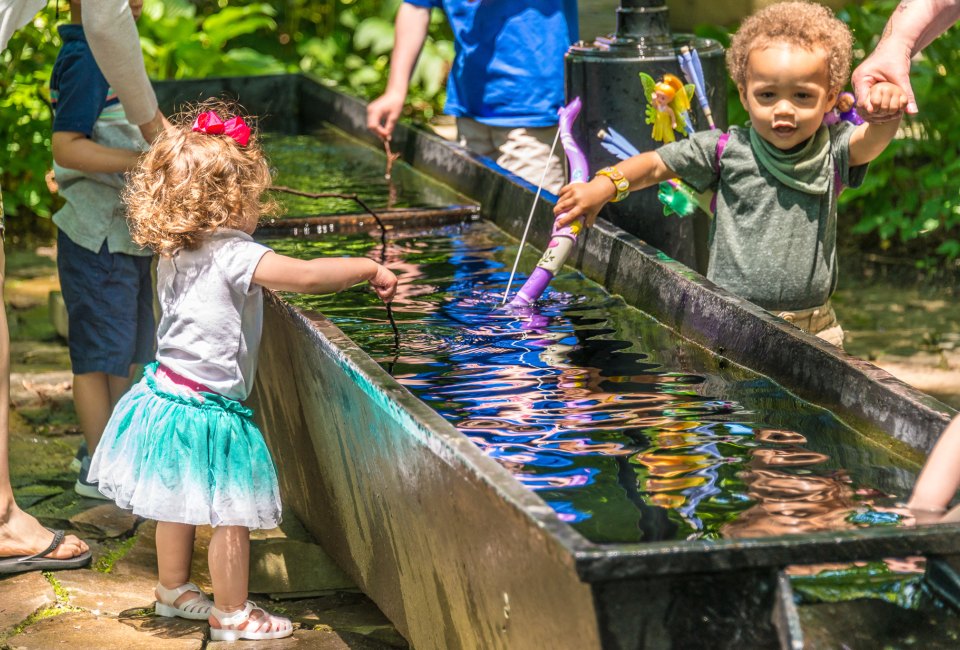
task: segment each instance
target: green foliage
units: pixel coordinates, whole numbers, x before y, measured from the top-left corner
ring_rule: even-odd
[[[152,0],[144,4],[144,12],[138,24],[148,74],[155,79],[264,74],[300,70],[316,74],[327,83],[368,99],[380,95],[386,84],[390,51],[393,46],[393,18],[401,0],[288,0],[278,3],[244,0]],[[0,159],[0,180],[6,212],[12,218],[10,233],[15,237],[28,233],[47,237],[52,231],[49,222],[34,217],[50,217],[57,207],[57,200],[46,187],[45,176],[51,165],[51,116],[47,90],[51,69],[60,45],[52,6],[14,36],[8,49],[0,55],[0,119],[0,138],[4,151]],[[445,97],[444,83],[453,55],[453,45],[441,11],[433,12],[429,34],[411,83],[407,114],[429,119],[439,112]]]
[[[960,32],[954,29],[949,31],[928,46],[912,64],[911,81],[921,112],[917,116],[905,118],[903,124],[904,137],[898,139],[874,162],[862,188],[844,193],[841,199],[842,210],[856,219],[852,230],[869,246],[904,254],[917,259],[919,267],[940,268],[945,260],[954,264],[960,257],[960,156],[957,145],[960,140],[960,122],[955,118],[960,112],[960,79],[947,73],[960,70]],[[840,15],[852,28],[856,41],[855,48],[859,55],[873,50],[889,16],[898,4],[895,0],[868,1],[850,5]]]
[[[274,56],[262,53],[251,47],[231,46],[239,37],[275,32],[277,26],[275,20],[276,10],[268,3],[254,3],[241,6],[229,6],[206,16],[198,16],[196,6],[187,0],[166,0],[162,2],[146,2],[139,26],[146,68],[151,78],[159,79],[219,76],[267,74],[286,71],[287,66]]]
[[[0,141],[5,151],[0,156],[0,186],[3,190],[4,207],[7,215],[31,215],[50,216],[53,204],[44,177],[51,164],[50,143],[51,114],[45,90],[59,44],[52,25],[52,15],[44,12],[33,23],[19,32],[6,51],[0,53],[0,67],[5,71],[0,77]]]
[[[381,95],[386,86],[389,70],[389,56],[394,44],[394,25],[393,20],[401,0],[390,0],[386,2],[353,2],[337,15],[335,23],[325,32],[318,30],[318,35],[305,38],[297,45],[301,69],[316,74],[327,83],[369,100]],[[453,43],[450,39],[442,12],[436,9],[432,14],[429,32],[412,77],[408,97],[407,114],[428,119],[439,113],[445,99],[445,82],[453,57]]]

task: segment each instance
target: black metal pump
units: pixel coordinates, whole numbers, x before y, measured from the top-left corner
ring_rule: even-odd
[[[723,49],[717,41],[688,34],[672,34],[669,25],[669,12],[664,0],[621,0],[617,13],[617,31],[613,34],[597,38],[593,43],[581,42],[571,48],[566,56],[565,75],[567,101],[579,95],[585,104],[576,126],[576,136],[588,159],[591,172],[619,161],[616,157],[602,148],[597,134],[602,129],[612,127],[642,152],[661,146],[651,138],[652,127],[644,122],[646,103],[639,73],[644,72],[658,79],[667,72],[684,79],[676,57],[682,46],[695,48],[701,58],[709,103],[718,128],[726,128],[726,74],[723,61]],[[608,205],[602,214],[608,220],[702,273],[706,273],[709,224],[706,215],[698,214],[684,219],[664,215],[657,197],[657,187],[633,193],[623,202]],[[693,125],[698,131],[710,128],[695,99],[693,112]]]

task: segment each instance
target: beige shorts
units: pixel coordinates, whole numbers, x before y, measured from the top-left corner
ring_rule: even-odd
[[[842,349],[844,340],[844,332],[839,324],[834,310],[829,300],[827,303],[821,306],[804,310],[784,311],[770,311],[775,315],[810,333],[815,335]]]
[[[559,142],[553,156],[548,158],[556,133],[556,127],[537,127],[533,128],[495,127],[486,125],[469,118],[457,117],[458,141],[460,145],[474,152],[493,159],[497,164],[534,185],[544,178],[544,189],[556,194],[564,184],[564,175],[562,151]]]

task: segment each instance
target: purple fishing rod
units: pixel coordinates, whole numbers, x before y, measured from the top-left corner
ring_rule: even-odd
[[[510,303],[510,307],[523,307],[528,306],[540,298],[553,278],[563,265],[576,244],[578,235],[584,227],[582,217],[565,227],[558,229],[555,223],[549,244],[534,270]],[[570,167],[570,183],[586,182],[588,173],[588,167],[586,157],[574,139],[572,133],[572,126],[578,116],[582,106],[580,98],[576,97],[567,105],[559,110],[559,127],[560,138]]]

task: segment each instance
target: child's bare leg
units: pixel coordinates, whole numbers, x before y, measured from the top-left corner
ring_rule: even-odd
[[[122,377],[111,375],[107,376],[108,383],[109,397],[111,404],[111,413],[113,408],[124,394],[128,391],[133,382],[135,376],[139,369],[139,365],[130,365],[128,376]]]
[[[222,612],[229,613],[244,609],[248,594],[249,562],[249,528],[237,526],[219,526],[214,529],[208,552],[208,560],[213,587],[215,608]],[[290,627],[289,620],[272,616],[262,610],[254,609],[250,615],[250,619],[236,625],[235,629],[245,629],[266,632]],[[215,614],[211,613],[209,620],[211,626],[218,628],[222,625]]]
[[[195,526],[191,525],[171,522],[158,522],[156,532],[156,543],[158,563],[159,581],[162,586],[168,589],[174,589],[189,582],[195,535]],[[195,597],[195,592],[185,592],[171,605],[179,605]]]
[[[73,394],[75,406],[81,430],[87,443],[89,454],[93,454],[99,442],[110,416],[114,405],[111,401],[110,392],[110,387],[107,373],[99,372],[73,375]]]
[[[960,483],[960,416],[957,416],[948,426],[937,442],[921,472],[915,486],[908,505],[913,511],[926,513],[941,514],[955,494]]]
[[[132,365],[128,376],[122,377],[102,372],[96,372],[74,375],[73,389],[75,405],[81,430],[85,438],[91,456],[101,438],[114,407],[124,393],[128,390],[137,367]]]
[[[230,612],[244,608],[248,593],[249,561],[249,529],[238,526],[219,526],[214,528],[208,551],[208,562],[213,585],[215,606],[222,611]]]

